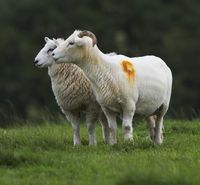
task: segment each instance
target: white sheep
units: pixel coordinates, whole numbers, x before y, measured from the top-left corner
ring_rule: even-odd
[[[74,133],[74,145],[81,144],[79,131],[80,123],[80,112],[86,112],[86,119],[89,135],[89,145],[96,145],[95,127],[95,123],[98,119],[100,113],[102,112],[99,105],[96,100],[94,95],[90,84],[88,80],[81,69],[77,66],[73,64],[56,64],[51,54],[52,52],[57,46],[56,44],[60,44],[64,41],[62,39],[52,40],[46,37],[45,38],[46,43],[45,45],[38,54],[35,59],[35,65],[41,68],[48,67],[48,73],[50,77],[53,91],[57,102],[63,112],[68,120],[72,125]],[[106,142],[108,142],[109,136],[108,125],[106,119],[103,119],[103,115],[101,115],[101,121],[105,137]]]
[[[122,124],[124,131],[124,138],[127,140],[132,140],[133,136],[132,131],[132,120],[135,113],[137,113],[145,116],[150,129],[150,134],[152,139],[155,143],[160,144],[163,142],[163,118],[168,109],[171,95],[172,81],[172,76],[171,71],[165,63],[164,61],[157,57],[153,56],[149,56],[130,58],[123,55],[118,55],[110,56],[106,55],[99,50],[97,46],[97,40],[94,34],[88,31],[76,31],[70,36],[54,50],[52,54],[57,64],[58,63],[67,63],[72,62],[80,67],[84,72],[91,82],[97,99],[108,120],[110,135],[110,144],[114,144],[117,142],[116,135],[117,126],[116,121],[116,112],[120,113],[123,117]]]

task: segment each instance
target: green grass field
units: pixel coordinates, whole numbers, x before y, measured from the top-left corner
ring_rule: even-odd
[[[87,132],[84,124],[81,130],[82,142],[82,146],[74,147],[72,143],[72,128],[67,124],[50,124],[18,126],[5,129],[0,129],[0,185],[94,185],[153,185],[157,184],[160,185],[164,184],[177,185],[196,185],[200,184],[200,121],[173,121],[169,120],[165,122],[165,135],[163,146],[154,146],[147,138],[148,134],[144,122],[138,121],[135,127],[134,134],[134,143],[128,143],[123,141],[122,132],[121,128],[118,129],[118,144],[114,146],[109,146],[104,143],[101,136],[101,129],[98,125],[97,132],[98,145],[95,147],[88,146]]]

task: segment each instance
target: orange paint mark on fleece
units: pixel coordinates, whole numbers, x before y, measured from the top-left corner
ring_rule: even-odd
[[[121,65],[123,70],[126,74],[128,77],[129,81],[132,81],[134,79],[135,75],[135,70],[133,64],[130,62],[125,60],[121,62]]]

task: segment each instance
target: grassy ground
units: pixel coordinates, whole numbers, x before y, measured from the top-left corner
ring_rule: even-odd
[[[87,147],[87,133],[84,124],[81,130],[83,145],[78,147],[72,147],[72,130],[70,126],[66,124],[55,125],[46,124],[34,126],[29,125],[23,126],[17,126],[13,128],[0,129],[0,185],[69,185],[134,185],[138,184],[141,185],[145,184],[152,185],[158,184],[183,185],[200,185],[200,121],[171,121],[169,120],[165,122],[165,138],[163,146],[154,146],[147,138],[147,131],[143,122],[139,123],[135,126],[134,139],[134,143],[127,143],[123,141],[120,127],[118,134],[119,143],[114,146],[109,146],[103,143],[101,136],[101,127],[97,128],[98,147]]]

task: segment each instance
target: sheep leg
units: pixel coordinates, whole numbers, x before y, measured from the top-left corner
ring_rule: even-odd
[[[86,116],[86,120],[87,126],[89,137],[89,145],[95,145],[97,144],[96,137],[95,129],[96,123],[98,116],[97,117],[96,113],[92,112],[91,113],[87,113]]]
[[[163,140],[163,127],[164,129],[163,124],[163,119],[165,114],[166,114],[168,107],[168,106],[163,105],[161,110],[160,111],[157,116],[156,122],[155,133],[155,137],[154,142],[157,144],[162,144]]]
[[[147,123],[147,127],[149,130],[150,137],[152,141],[154,140],[155,136],[155,120],[154,116],[150,116],[146,118]]]
[[[163,116],[159,116],[156,121],[155,133],[155,137],[154,142],[157,144],[162,144],[163,140]]]
[[[128,111],[124,110],[123,112],[123,116],[122,125],[124,132],[124,139],[127,140],[133,140],[133,131],[132,122],[134,114],[135,111]]]
[[[109,128],[109,144],[112,145],[116,144],[117,142],[117,134],[116,136],[117,129],[116,114],[116,113],[104,107],[102,107],[102,109],[107,119]]]
[[[80,135],[80,118],[79,113],[71,112],[68,111],[67,113],[65,110],[65,113],[66,117],[71,124],[73,129],[73,141],[74,145],[79,145],[81,144]]]
[[[103,138],[106,143],[109,143],[109,128],[107,120],[104,114],[102,113],[104,112],[102,112],[99,119],[100,119],[101,124],[102,126],[102,130]]]

